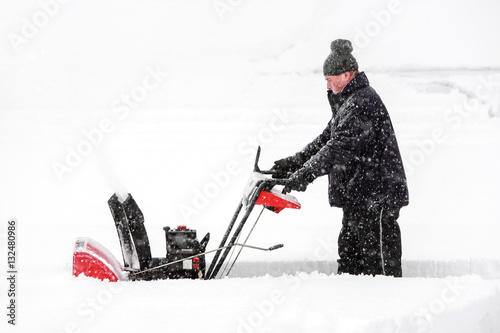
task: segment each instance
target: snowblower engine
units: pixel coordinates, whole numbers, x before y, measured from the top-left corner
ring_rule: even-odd
[[[166,259],[168,263],[172,263],[169,269],[169,278],[202,278],[204,275],[206,263],[205,262],[205,256],[201,255],[197,257],[192,257],[198,254],[203,253],[208,242],[209,233],[200,243],[196,237],[196,230],[188,229],[182,225],[173,230],[168,226],[163,228],[166,234],[166,248],[167,254]],[[188,259],[182,260],[185,258],[190,258]]]

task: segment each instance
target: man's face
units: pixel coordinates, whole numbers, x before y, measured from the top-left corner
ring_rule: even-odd
[[[342,91],[343,89],[351,79],[351,75],[348,71],[344,73],[339,75],[331,76],[325,76],[325,79],[327,83],[327,90],[332,90],[334,94],[336,94]]]

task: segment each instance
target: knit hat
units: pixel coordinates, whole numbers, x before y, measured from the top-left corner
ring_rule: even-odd
[[[331,52],[326,59],[323,66],[323,72],[325,76],[333,76],[342,74],[349,71],[358,70],[358,65],[356,60],[351,53],[353,49],[351,42],[348,40],[341,39],[337,39],[332,42],[330,46]]]

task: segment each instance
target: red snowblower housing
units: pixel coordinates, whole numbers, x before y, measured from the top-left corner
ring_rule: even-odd
[[[114,282],[125,279],[122,266],[116,259],[106,248],[96,241],[90,238],[77,238],[75,245],[73,257],[73,275],[78,276],[81,274],[103,280],[107,280]]]

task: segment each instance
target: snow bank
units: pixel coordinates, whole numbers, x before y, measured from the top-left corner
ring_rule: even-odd
[[[498,281],[484,280],[476,276],[451,277],[440,279],[334,276],[315,273],[301,274],[277,277],[239,278],[207,281],[175,280],[130,283],[122,282],[114,283],[102,282],[83,277],[75,279],[64,275],[57,275],[41,289],[31,285],[25,286],[25,292],[31,292],[30,303],[24,303],[24,317],[38,319],[37,332],[56,332],[77,331],[88,332],[125,331],[129,332],[155,329],[189,332],[200,329],[206,332],[458,332],[494,332],[500,323],[500,297]],[[63,299],[53,297],[54,289],[72,295]],[[26,322],[18,328],[30,327]],[[43,303],[43,307],[37,306],[36,301]]]
[[[445,278],[451,276],[456,276],[475,275],[485,279],[489,279],[496,280],[500,279],[500,260],[484,259],[471,259],[467,260],[456,259],[444,260],[403,260],[403,276],[409,278],[419,278],[423,277],[438,278]],[[334,261],[317,261],[291,261],[269,262],[255,262],[249,261],[239,262],[234,266],[229,275],[232,277],[257,277],[266,275],[276,277],[283,275],[292,275],[302,272],[308,273],[317,272],[328,275],[337,273],[337,263]]]

